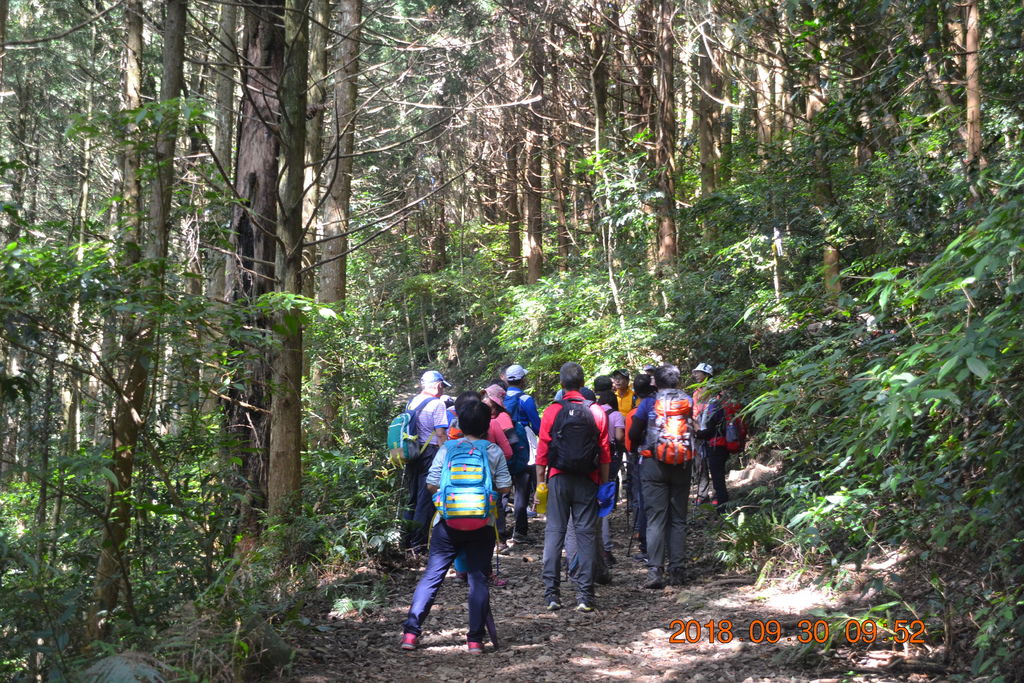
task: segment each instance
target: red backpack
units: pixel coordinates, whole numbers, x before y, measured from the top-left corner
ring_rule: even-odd
[[[731,453],[739,453],[745,450],[748,432],[747,427],[740,413],[743,407],[740,403],[734,400],[726,400],[722,406],[725,414],[725,428],[724,437],[726,450]]]

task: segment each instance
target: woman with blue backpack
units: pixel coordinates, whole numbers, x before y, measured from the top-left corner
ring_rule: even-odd
[[[415,650],[425,621],[447,572],[458,555],[464,555],[469,586],[469,630],[467,636],[467,650],[473,654],[481,654],[483,640],[491,614],[487,576],[496,541],[495,522],[499,495],[510,490],[511,484],[505,457],[500,448],[486,440],[491,418],[491,408],[478,400],[467,401],[457,408],[459,426],[465,437],[445,442],[435,457],[426,479],[427,488],[433,493],[437,511],[432,524],[427,567],[415,590],[409,612],[403,626],[402,650]]]

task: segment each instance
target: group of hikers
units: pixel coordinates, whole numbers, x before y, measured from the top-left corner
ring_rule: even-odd
[[[709,504],[722,513],[728,498],[725,475],[728,455],[746,435],[735,430],[737,404],[704,388],[714,369],[702,362],[690,372],[697,389],[690,395],[681,386],[681,371],[674,365],[647,366],[631,379],[626,370],[596,377],[588,388],[581,365],[569,361],[559,368],[560,390],[540,415],[535,399],[525,391],[527,372],[521,365],[510,365],[482,391],[467,391],[453,398],[444,392],[452,385],[435,369],[421,376],[421,392],[412,398],[393,426],[400,425],[404,442],[391,452],[401,454],[407,493],[405,547],[418,556],[429,552],[426,568],[417,586],[403,628],[402,650],[414,650],[437,593],[452,565],[469,587],[468,652],[481,653],[487,630],[495,641],[488,586],[505,584],[491,572],[493,555],[532,542],[528,520],[543,513],[546,517],[542,559],[543,607],[550,612],[562,609],[561,578],[563,548],[575,590],[576,611],[587,613],[595,610],[595,584],[608,582],[608,565],[615,562],[608,515],[619,503],[621,486],[625,491],[630,542],[637,541],[637,560],[647,563],[647,576],[641,587],[651,590],[684,583],[686,576],[686,523],[692,475],[697,481],[697,504]]]

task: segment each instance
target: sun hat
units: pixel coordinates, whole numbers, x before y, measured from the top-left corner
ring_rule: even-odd
[[[497,384],[492,384],[483,390],[488,398],[500,406],[503,405],[506,392],[504,388]]]

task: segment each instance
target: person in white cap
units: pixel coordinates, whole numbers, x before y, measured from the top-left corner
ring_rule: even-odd
[[[536,444],[536,436],[540,431],[540,418],[534,398],[525,392],[524,387],[527,371],[522,365],[514,364],[504,370],[504,379],[509,385],[503,402],[506,410],[513,421],[522,425],[532,433],[531,444]],[[536,445],[531,445],[531,453],[526,470],[512,475],[515,491],[514,502],[515,520],[512,539],[513,544],[526,544],[530,542],[528,531],[528,506],[533,497],[537,482],[535,464]]]
[[[724,432],[725,426],[724,412],[718,397],[710,395],[703,384],[714,374],[714,368],[708,363],[699,363],[691,372],[695,382],[702,384],[693,392],[695,429],[694,436],[698,438],[695,462],[695,477],[697,488],[696,505],[711,503],[720,512],[724,511],[724,506],[728,498],[725,476],[728,451],[725,446]]]
[[[427,490],[426,479],[435,455],[447,438],[448,416],[445,402],[441,399],[443,388],[452,386],[441,373],[431,369],[421,376],[421,392],[409,400],[405,410],[414,411],[416,423],[418,456],[406,463],[404,479],[408,495],[408,503],[403,517],[411,523],[404,545],[420,555],[426,551],[429,526],[435,511],[431,493]]]

